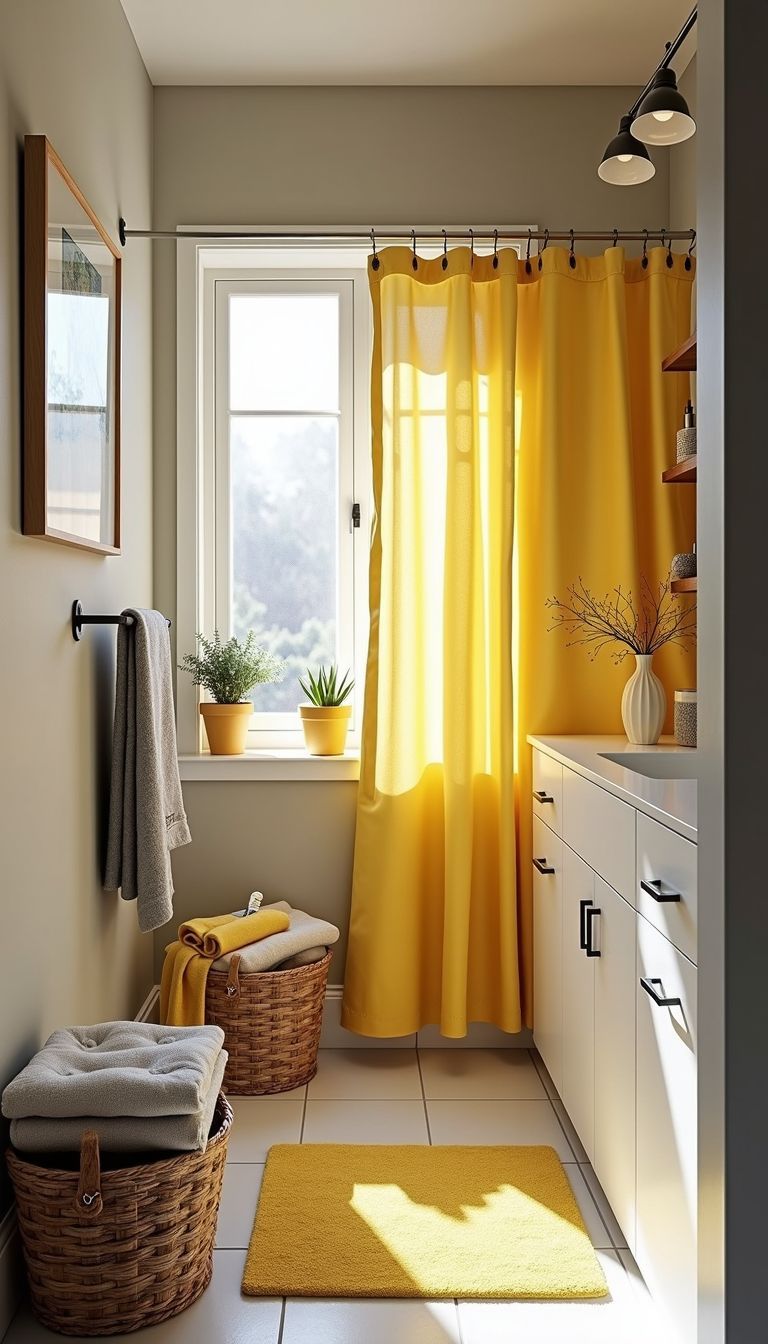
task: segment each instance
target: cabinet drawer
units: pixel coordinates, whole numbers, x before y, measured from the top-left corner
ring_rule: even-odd
[[[533,813],[543,821],[558,835],[562,835],[562,804],[563,768],[561,764],[541,751],[533,749]]]
[[[533,852],[534,856],[533,889],[534,1041],[559,1092],[562,1086],[562,1041],[563,1019],[562,978],[562,879],[563,849],[562,841],[534,816],[533,823]]]
[[[650,1290],[676,1327],[675,1339],[685,1344],[696,1339],[697,1270],[697,1085],[696,1037],[697,969],[639,914],[637,918],[637,1187],[635,1256]],[[655,998],[640,983],[641,976]]]
[[[630,903],[634,904],[635,872],[635,810],[604,790],[565,767],[563,773],[563,838],[587,863]]]
[[[693,962],[697,964],[697,846],[642,814],[637,814],[637,888],[635,905],[639,912]]]

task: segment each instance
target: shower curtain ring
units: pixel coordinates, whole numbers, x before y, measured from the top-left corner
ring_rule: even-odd
[[[648,231],[647,228],[643,230],[644,235],[643,248],[641,263],[643,269],[647,269],[648,265],[647,247],[648,245]]]
[[[442,263],[442,267],[445,271],[448,267],[447,242],[447,233],[444,227],[442,230],[444,241]]]
[[[668,242],[667,249],[666,266],[671,269],[673,267],[674,261],[672,254],[672,239],[671,236]]]
[[[499,263],[498,254],[498,229],[494,229],[494,248],[492,266],[493,264],[494,269],[498,268]]]
[[[416,237],[415,230],[411,229],[412,239],[412,249],[413,253],[412,262],[412,267],[415,272],[418,268],[418,260],[416,252]]]
[[[686,270],[689,271],[692,269],[692,254],[696,244],[696,231],[694,228],[691,232],[691,240],[684,264]]]
[[[370,233],[372,245],[372,268],[375,272],[379,269],[380,263],[376,248],[375,232],[373,228]]]
[[[544,241],[538,260],[538,268],[541,272],[543,264],[543,254],[548,245],[549,239],[549,229],[545,227],[544,234]]]
[[[470,240],[470,263],[473,268],[475,258],[474,253],[474,233],[471,227],[468,231]]]
[[[525,267],[526,273],[530,275],[532,270],[530,259],[531,244],[532,238],[532,231],[529,227],[527,241],[526,252]]]
[[[570,241],[569,260],[569,264],[572,269],[576,269],[576,261],[574,249],[574,230],[570,228]]]
[[[614,228],[613,231],[613,242],[611,246],[616,247],[618,242],[618,229]]]

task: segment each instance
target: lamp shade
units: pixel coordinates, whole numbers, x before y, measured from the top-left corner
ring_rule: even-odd
[[[616,185],[635,185],[649,180],[655,175],[655,168],[644,144],[633,136],[630,129],[631,117],[627,115],[622,117],[618,134],[612,139],[606,149],[598,169],[598,174],[603,181]]]
[[[695,134],[696,124],[690,113],[686,100],[678,90],[674,71],[663,67],[656,74],[651,87],[638,107],[631,125],[631,133],[645,144],[666,145],[680,143]]]

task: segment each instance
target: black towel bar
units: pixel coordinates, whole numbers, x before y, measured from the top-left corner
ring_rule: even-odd
[[[81,638],[83,625],[109,624],[120,625],[130,625],[134,624],[132,616],[123,613],[115,614],[84,614],[79,600],[75,600],[72,605],[71,620],[71,626],[73,639],[78,642]],[[166,618],[168,626],[171,627],[171,621]]]

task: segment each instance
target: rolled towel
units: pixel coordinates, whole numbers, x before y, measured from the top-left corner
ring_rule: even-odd
[[[95,1116],[54,1119],[36,1116],[13,1120],[10,1127],[11,1142],[20,1152],[80,1151],[82,1134],[88,1129],[97,1132],[102,1152],[128,1152],[195,1151],[206,1147],[228,1056],[222,1049],[214,1069],[210,1088],[201,1110],[188,1115],[172,1115],[151,1117],[131,1116],[102,1117]]]
[[[167,946],[161,981],[160,1017],[162,1022],[178,1026],[195,1026],[205,1022],[205,994],[208,974],[213,958],[237,951],[250,944],[258,945],[258,940],[265,940],[289,928],[290,918],[284,910],[270,908],[242,917],[230,915],[190,920],[180,926],[178,941]]]
[[[278,902],[268,906],[263,906],[260,913],[282,912],[290,917],[290,927],[260,942],[240,949],[239,974],[250,974],[273,969],[284,961],[309,948],[321,946],[327,947],[338,942],[339,929],[330,923],[293,908],[286,902]],[[214,962],[214,970],[228,971],[231,958],[231,954],[225,954]]]
[[[170,1028],[151,1023],[111,1022],[88,1027],[74,1027],[54,1032],[40,1051],[6,1087],[2,1097],[2,1113],[11,1120],[28,1117],[131,1116],[191,1115],[199,1112],[210,1091],[211,1081],[225,1038],[220,1027]]]

